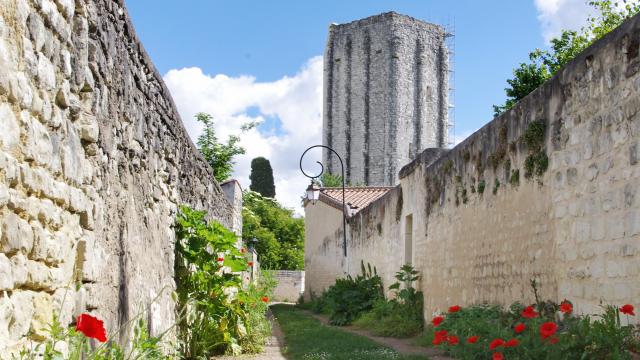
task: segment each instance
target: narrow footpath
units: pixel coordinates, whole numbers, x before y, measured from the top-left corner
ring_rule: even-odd
[[[407,339],[403,339],[387,337],[375,336],[368,331],[356,328],[352,326],[340,326],[339,329],[358,335],[366,337],[382,345],[390,348],[403,355],[426,355],[431,360],[454,360],[454,359],[445,355],[443,351],[435,348],[426,348],[414,344],[415,339],[411,338]],[[306,314],[317,319],[325,326],[330,326],[328,317],[320,314],[317,314],[307,310],[301,310]]]

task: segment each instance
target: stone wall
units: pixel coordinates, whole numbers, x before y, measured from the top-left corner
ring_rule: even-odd
[[[537,279],[543,297],[558,301],[570,299],[579,313],[596,313],[601,302],[614,304],[635,303],[640,296],[640,74],[640,17],[636,16],[583,52],[551,79],[507,112],[492,121],[450,151],[430,149],[400,171],[401,184],[395,190],[349,219],[348,258],[333,262],[344,265],[336,269],[317,268],[313,262],[306,266],[307,275],[316,272],[336,274],[343,270],[356,275],[361,260],[375,265],[388,287],[395,271],[405,262],[411,262],[423,275],[417,285],[425,294],[425,316],[454,304],[465,305],[483,302],[509,304],[515,301],[533,302],[533,295],[529,283],[530,279]],[[327,244],[340,245],[333,232],[336,227],[306,234],[308,243],[324,237]],[[329,280],[324,277],[321,287],[315,284],[312,276],[308,276],[307,287],[320,291]],[[305,255],[315,259],[316,253]]]
[[[297,302],[300,296],[303,295],[305,288],[305,271],[277,270],[270,271],[268,270],[263,270],[270,273],[277,283],[276,287],[275,287],[271,301],[282,302]]]
[[[390,12],[345,24],[330,26],[324,61],[324,89],[323,144],[335,149],[344,159],[345,177],[348,181],[374,186],[398,184],[397,171],[424,149],[430,147],[444,147],[447,143],[448,50],[445,44],[446,33],[442,27],[392,12]],[[330,173],[341,175],[341,169],[338,160],[325,151],[323,157]]]
[[[0,351],[10,350],[43,337],[43,325],[59,312],[64,326],[70,323],[79,312],[89,311],[104,319],[108,330],[114,330],[144,308],[150,306],[148,321],[153,334],[174,324],[174,309],[170,294],[173,288],[174,236],[173,225],[178,205],[185,203],[206,211],[229,228],[233,226],[233,209],[214,180],[210,169],[188,137],[167,89],[136,36],[122,0],[0,0],[0,163]],[[159,294],[158,301],[150,303]]]

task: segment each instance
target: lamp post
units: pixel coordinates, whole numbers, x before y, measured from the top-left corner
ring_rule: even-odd
[[[320,177],[324,172],[324,167],[322,163],[318,161],[317,162],[320,166],[321,170],[317,175],[313,176],[308,174],[303,170],[302,161],[307,152],[312,149],[320,147],[328,150],[335,154],[339,160],[341,166],[342,180],[342,200],[343,222],[343,242],[344,256],[347,257],[346,228],[346,218],[347,220],[345,197],[345,177],[343,160],[335,150],[325,145],[315,145],[306,149],[303,153],[300,158],[299,166],[302,173],[307,177],[311,179],[311,183],[306,191],[306,196],[308,200],[315,204],[319,197],[319,188],[314,187],[314,180]]]

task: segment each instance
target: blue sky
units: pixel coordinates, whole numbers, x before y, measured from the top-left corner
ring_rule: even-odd
[[[298,195],[304,190],[305,180],[297,172],[297,157],[306,146],[320,142],[321,112],[321,60],[329,24],[347,22],[391,10],[431,22],[455,28],[455,99],[456,135],[459,140],[492,119],[492,105],[503,102],[505,81],[518,63],[526,60],[529,51],[545,46],[546,40],[561,28],[575,28],[584,22],[588,9],[582,0],[427,1],[423,0],[277,1],[216,1],[208,0],[170,1],[128,0],[127,5],[139,36],[172,93],[191,136],[195,138],[200,128],[191,120],[196,111],[205,111],[213,114],[221,135],[238,133],[241,122],[256,120],[262,123],[257,129],[243,135],[248,154],[238,159],[235,175],[248,187],[248,163],[253,156],[268,155],[274,166],[278,198],[290,206],[297,206]]]

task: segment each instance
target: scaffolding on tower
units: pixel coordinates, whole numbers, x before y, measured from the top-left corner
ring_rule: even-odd
[[[448,97],[447,131],[447,147],[452,148],[455,144],[455,18],[445,26],[446,36],[446,40],[445,40],[448,51]]]

